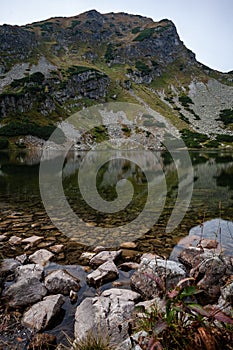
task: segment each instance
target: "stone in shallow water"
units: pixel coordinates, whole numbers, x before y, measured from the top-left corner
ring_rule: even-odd
[[[39,242],[43,240],[43,237],[34,235],[34,236],[29,237],[22,240],[22,243],[29,244],[31,247],[34,246],[39,243]]]
[[[50,325],[52,320],[60,313],[61,309],[61,307],[65,301],[63,296],[60,294],[56,295],[53,295],[45,297],[42,301],[35,304],[27,311],[24,314],[22,320],[22,324],[27,327],[33,329],[37,329],[35,330],[40,331],[46,328]]]
[[[75,317],[75,337],[78,343],[78,339],[84,339],[90,332],[95,336],[100,335],[99,332],[103,332],[101,334],[104,338],[109,337],[110,345],[115,345],[120,343],[128,337],[128,331],[130,319],[131,319],[135,304],[140,298],[139,294],[130,290],[113,288],[115,289],[105,290],[101,295],[93,298],[87,298],[77,307]]]
[[[50,261],[53,256],[54,258],[54,254],[49,251],[45,249],[40,249],[33,254],[29,256],[29,260],[34,263],[39,265],[44,266]]]
[[[9,244],[13,245],[17,245],[21,243],[22,240],[23,239],[17,236],[13,236],[9,239],[8,243],[9,241]]]
[[[39,279],[34,277],[32,278],[27,278],[18,280],[16,283],[12,284],[9,288],[5,290],[4,295],[9,301],[9,306],[13,307],[17,307],[26,306],[34,303],[42,299],[47,293],[47,291],[43,284],[38,280]]]
[[[136,243],[134,242],[125,242],[121,244],[120,247],[120,248],[131,249],[136,249],[137,247]]]
[[[119,276],[119,273],[116,266],[113,261],[107,261],[101,265],[95,270],[94,271],[87,275],[87,280],[89,284],[99,286],[104,283],[107,282],[111,281],[115,279]]]
[[[68,271],[62,270],[58,270],[51,272],[45,279],[45,285],[47,289],[50,293],[56,294],[57,293],[61,293],[68,296],[71,290],[76,291],[80,289],[79,281],[76,277],[76,279],[67,272]]]
[[[90,264],[96,266],[98,266],[108,261],[114,261],[121,256],[122,251],[120,250],[116,251],[103,251],[97,254],[90,260]]]
[[[0,242],[2,242],[6,240],[7,240],[7,236],[5,235],[0,235]]]
[[[96,255],[96,253],[90,252],[85,252],[83,253],[82,253],[80,257],[80,261],[83,261],[81,262],[86,264],[89,263],[92,258]]]
[[[55,245],[49,248],[51,252],[57,254],[61,253],[64,248],[64,245],[62,244],[57,244],[59,245]]]

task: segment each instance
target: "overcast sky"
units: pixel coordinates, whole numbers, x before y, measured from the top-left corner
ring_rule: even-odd
[[[73,16],[91,9],[95,9],[101,13],[116,12],[126,12],[134,14],[138,14],[153,18],[156,21],[166,18],[171,19],[175,24],[181,39],[189,49],[190,49],[196,54],[197,60],[207,65],[212,68],[225,72],[233,70],[233,0],[126,0],[84,0],[86,1],[77,0],[0,0],[0,24],[16,24],[21,25],[57,16]]]

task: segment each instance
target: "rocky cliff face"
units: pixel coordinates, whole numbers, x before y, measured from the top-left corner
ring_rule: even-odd
[[[121,13],[101,14],[94,10],[69,18],[54,18],[22,27],[5,25],[0,26],[0,117],[1,125],[12,120],[27,117],[34,121],[35,117],[39,123],[43,118],[43,123],[53,123],[84,107],[100,102],[107,102],[112,100],[121,101],[139,102],[154,109],[163,116],[171,120],[179,130],[188,129],[215,135],[221,133],[231,135],[233,118],[231,114],[233,107],[232,95],[233,73],[223,74],[212,70],[197,62],[194,53],[187,49],[178,36],[175,25],[167,19],[156,22],[149,18]],[[228,110],[229,122],[225,124],[219,117],[224,110]],[[225,92],[219,95],[218,89]]]

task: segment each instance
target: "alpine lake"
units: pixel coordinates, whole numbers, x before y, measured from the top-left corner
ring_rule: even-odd
[[[55,244],[63,244],[65,248],[64,252],[58,255],[58,262],[64,264],[78,264],[81,253],[98,245],[106,245],[101,233],[101,229],[114,228],[114,232],[107,237],[108,248],[118,248],[122,242],[136,241],[137,246],[135,254],[141,252],[152,252],[167,257],[171,254],[175,257],[182,246],[179,242],[186,237],[186,245],[205,236],[219,241],[224,252],[229,255],[233,250],[233,151],[189,151],[192,164],[192,188],[187,180],[188,170],[179,179],[173,157],[167,152],[156,152],[157,168],[151,167],[150,160],[142,155],[149,179],[137,163],[123,157],[115,158],[105,162],[96,172],[96,183],[98,194],[104,201],[110,203],[117,198],[117,185],[120,180],[129,180],[133,186],[133,196],[127,207],[116,212],[108,213],[94,209],[85,201],[79,187],[78,175],[80,167],[88,152],[72,151],[67,154],[63,164],[62,172],[56,173],[56,161],[61,158],[61,154],[54,154],[52,158],[42,161],[50,163],[50,168],[54,169],[54,177],[62,177],[62,184],[67,202],[72,211],[82,222],[84,229],[72,224],[67,213],[58,213],[63,224],[69,223],[73,230],[70,235],[65,232],[52,222],[45,209],[41,196],[39,181],[39,174],[41,153],[35,150],[22,150],[13,152],[0,152],[0,234],[15,235],[25,238],[34,235],[44,236],[36,248],[46,248]],[[125,231],[124,225],[133,222],[143,210],[146,204],[149,193],[148,181],[155,186],[160,187],[159,175],[166,185],[166,193],[159,191],[155,202],[164,202],[161,209],[159,205],[148,214],[149,228],[146,215],[140,224],[136,223],[132,228],[131,232]],[[190,199],[183,202],[184,208],[179,208],[181,218],[176,226],[170,232],[166,228],[174,208],[178,205],[177,200],[185,191]],[[11,245],[6,240],[1,243],[1,256],[5,258],[13,257],[24,253],[23,247],[19,245]],[[89,171],[86,175],[86,185],[93,180],[91,173],[96,163],[97,155],[93,154],[86,160]],[[55,198],[53,205],[56,213],[56,204],[59,199],[53,192],[55,188],[48,188],[48,196]],[[92,231],[98,229],[101,235],[93,236]],[[179,152],[175,157],[179,160]]]

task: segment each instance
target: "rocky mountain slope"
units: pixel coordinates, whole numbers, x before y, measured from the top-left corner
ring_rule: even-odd
[[[94,10],[73,17],[67,18],[54,18],[20,27],[7,25],[0,26],[0,137],[18,137],[29,134],[46,139],[55,125],[75,112],[98,103],[116,101],[138,103],[144,106],[149,112],[151,108],[176,127],[189,147],[216,147],[222,144],[229,145],[233,140],[233,72],[223,73],[212,70],[196,61],[194,53],[187,49],[178,36],[175,25],[169,20],[164,19],[156,23],[150,18],[122,13],[101,14]],[[125,130],[123,134],[127,137],[126,126],[122,125]]]

